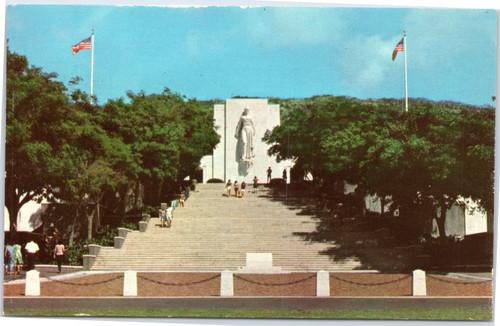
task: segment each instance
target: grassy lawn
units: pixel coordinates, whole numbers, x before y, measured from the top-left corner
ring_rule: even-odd
[[[432,320],[492,320],[492,309],[486,308],[462,308],[416,309],[394,309],[372,310],[268,310],[225,309],[211,310],[169,309],[39,309],[5,310],[4,315],[31,316],[110,316],[133,317],[195,317],[218,318],[308,318],[315,319],[319,318],[326,319],[389,319]]]

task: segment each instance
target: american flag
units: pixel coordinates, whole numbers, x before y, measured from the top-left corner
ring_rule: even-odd
[[[397,55],[397,52],[400,52],[404,50],[403,48],[404,40],[404,36],[399,43],[398,43],[393,52],[392,56],[392,60],[394,61]]]
[[[71,47],[72,53],[73,55],[80,51],[81,50],[87,50],[91,49],[91,37],[88,38],[75,45]]]

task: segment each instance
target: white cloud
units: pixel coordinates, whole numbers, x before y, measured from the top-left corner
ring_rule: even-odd
[[[363,97],[371,97],[387,76],[389,71],[393,69],[391,56],[393,50],[399,39],[384,39],[379,35],[363,36],[347,40],[344,40],[343,46],[339,50],[339,55],[335,59],[341,70],[341,75],[348,88]]]
[[[332,10],[327,8],[301,8],[287,7],[285,8],[253,8],[245,18],[245,25],[247,29],[247,34],[260,44],[267,47],[293,47],[297,48],[302,46],[315,45],[327,42],[333,42],[338,40],[344,28],[344,22],[343,18]]]

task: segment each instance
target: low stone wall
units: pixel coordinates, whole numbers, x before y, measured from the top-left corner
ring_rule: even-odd
[[[97,245],[93,244],[88,245],[89,253],[88,255],[83,255],[83,270],[90,270],[92,267],[99,253],[102,246]],[[128,233],[133,231],[125,228],[118,228],[118,236],[114,237],[114,248],[118,249],[122,248]],[[139,222],[139,232],[145,232],[151,217],[149,214],[143,214],[142,217],[143,220]]]
[[[27,273],[26,284],[4,284],[4,296],[86,296],[90,297],[111,296],[165,297],[184,296],[215,296],[232,297],[271,296],[292,297],[296,296],[307,297],[350,297],[445,296],[475,296],[492,297],[492,281],[477,281],[463,280],[437,275],[428,275],[423,271],[418,270],[408,274],[390,274],[359,272],[345,272],[341,273],[319,272],[260,274],[249,274],[227,271],[220,273],[176,273],[120,272],[93,274],[70,279],[57,278],[34,270]]]

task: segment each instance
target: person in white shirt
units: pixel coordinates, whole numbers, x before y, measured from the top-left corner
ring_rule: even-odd
[[[35,268],[35,264],[36,256],[39,250],[39,246],[33,241],[31,241],[27,243],[25,247],[25,250],[27,254],[28,266],[28,271],[33,269]]]
[[[167,223],[167,227],[170,227],[172,222],[173,214],[173,210],[172,206],[169,206],[166,211],[166,217]]]

